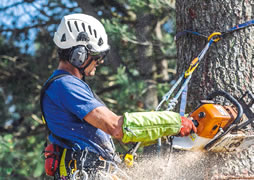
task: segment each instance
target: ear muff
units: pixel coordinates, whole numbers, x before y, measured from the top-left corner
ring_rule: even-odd
[[[72,48],[70,55],[69,62],[74,66],[78,68],[80,68],[84,63],[87,58],[88,54],[87,50],[85,46],[83,46],[79,45],[81,46],[76,46]]]

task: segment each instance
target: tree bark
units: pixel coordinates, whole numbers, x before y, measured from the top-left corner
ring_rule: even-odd
[[[247,90],[254,91],[254,86],[251,82],[254,78],[254,63],[253,56],[254,38],[252,35],[254,32],[254,27],[249,27],[228,35],[217,43],[213,43],[199,66],[193,74],[189,90],[189,106],[197,105],[198,100],[206,97],[206,95],[215,90],[222,89],[230,93],[235,96],[240,97]],[[210,0],[206,1],[190,1],[185,0],[176,2],[177,18],[177,32],[180,32],[184,30],[191,30],[199,32],[208,36],[214,32],[222,32],[234,26],[245,22],[253,18],[254,0],[247,1],[243,0],[235,1],[214,1]],[[178,73],[183,72],[188,67],[190,63],[201,51],[205,46],[208,40],[194,35],[187,35],[179,38],[177,42],[178,62]]]
[[[192,109],[197,106],[199,100],[204,98],[210,93],[215,90],[224,90],[228,92],[232,95],[238,98],[242,96],[247,90],[254,91],[254,85],[252,81],[254,78],[254,62],[253,58],[254,52],[254,37],[252,36],[254,32],[253,26],[229,34],[219,41],[211,46],[199,66],[192,75],[192,79],[189,84],[188,101],[188,107]],[[247,21],[253,19],[254,0],[230,0],[221,1],[217,0],[213,1],[212,0],[200,1],[196,0],[190,1],[186,0],[176,1],[176,12],[177,32],[181,32],[184,30],[190,30],[198,32],[208,36],[214,32],[222,32],[227,30],[232,27]],[[211,162],[207,162],[211,169],[210,173],[211,177],[215,177],[215,173],[219,173],[220,177],[229,176],[241,177],[254,176],[254,162],[253,158],[254,152],[254,147],[250,147],[249,150],[234,154],[227,155],[225,154],[217,154],[212,157],[216,162],[220,162],[220,165],[214,163],[212,168]],[[178,55],[177,70],[178,74],[185,71],[188,67],[190,63],[201,51],[205,46],[208,41],[204,38],[193,35],[183,35],[177,41],[177,51]]]

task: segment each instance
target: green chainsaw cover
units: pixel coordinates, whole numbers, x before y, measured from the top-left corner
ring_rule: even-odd
[[[177,135],[179,133],[181,126],[181,119],[179,114],[174,112],[166,111],[157,111],[153,112],[142,112],[128,113],[124,113],[123,131],[124,137],[123,135],[122,141],[123,143],[134,142],[146,142],[155,140],[163,136]]]

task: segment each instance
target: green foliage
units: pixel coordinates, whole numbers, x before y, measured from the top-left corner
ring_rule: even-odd
[[[174,8],[174,4],[175,2],[174,0],[168,1],[170,0],[152,0],[144,1],[134,0],[130,0],[128,1],[129,9],[135,11],[137,13],[146,13],[148,12],[154,14],[163,12],[163,10],[167,9]]]
[[[127,111],[131,112],[144,111],[143,107],[142,98],[141,100],[143,90],[144,90],[145,85],[143,81],[139,80],[134,80],[129,77],[126,73],[126,68],[124,67],[119,67],[117,73],[114,77],[117,84],[119,84],[121,88],[119,90],[111,92],[111,96],[116,98],[113,98],[117,101],[117,105],[114,109],[115,111],[120,113],[121,114]]]
[[[0,77],[1,78],[0,85],[0,105],[1,109],[0,113],[1,115],[0,126],[1,130],[0,139],[0,163],[1,167],[0,172],[0,177],[4,179],[24,179],[30,177],[39,177],[44,173],[43,160],[40,154],[42,150],[44,142],[40,134],[36,136],[31,136],[31,132],[39,127],[39,123],[32,118],[32,115],[39,116],[38,110],[39,86],[42,83],[39,79],[37,59],[33,59],[30,55],[22,54],[19,50],[19,48],[14,45],[14,42],[5,40],[1,36],[0,51],[0,72],[1,70]]]
[[[15,177],[29,177],[32,175],[33,177],[37,177],[41,176],[44,172],[43,157],[42,159],[41,152],[44,142],[45,141],[37,141],[42,139],[41,138],[39,139],[35,137],[30,137],[22,139],[17,139],[11,134],[6,134],[8,135],[0,136],[0,149],[1,167],[0,171],[1,175],[1,178],[8,179],[15,179]],[[26,144],[26,146],[23,145]]]
[[[0,171],[2,176],[5,175],[5,176],[10,175],[13,169],[11,164],[9,164],[9,161],[5,162],[4,160],[8,160],[5,158],[12,153],[14,149],[14,144],[12,140],[12,135],[10,134],[8,134],[4,136],[0,136],[0,147],[1,155],[0,153],[1,163],[1,169]],[[10,156],[10,158],[15,158],[12,156]]]
[[[136,38],[135,36],[132,28],[128,28],[130,27],[126,24],[122,24],[120,19],[116,18],[111,18],[113,19],[102,19],[101,21],[104,25],[105,28],[108,33],[109,36],[112,37],[111,40],[116,41],[125,37],[127,37],[135,40]]]

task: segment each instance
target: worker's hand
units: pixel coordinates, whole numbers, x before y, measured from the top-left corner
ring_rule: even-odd
[[[191,132],[192,134],[192,130],[195,134],[197,131],[197,129],[193,123],[191,119],[187,118],[182,116],[181,119],[181,127],[179,135],[183,137],[184,136],[188,136]]]

